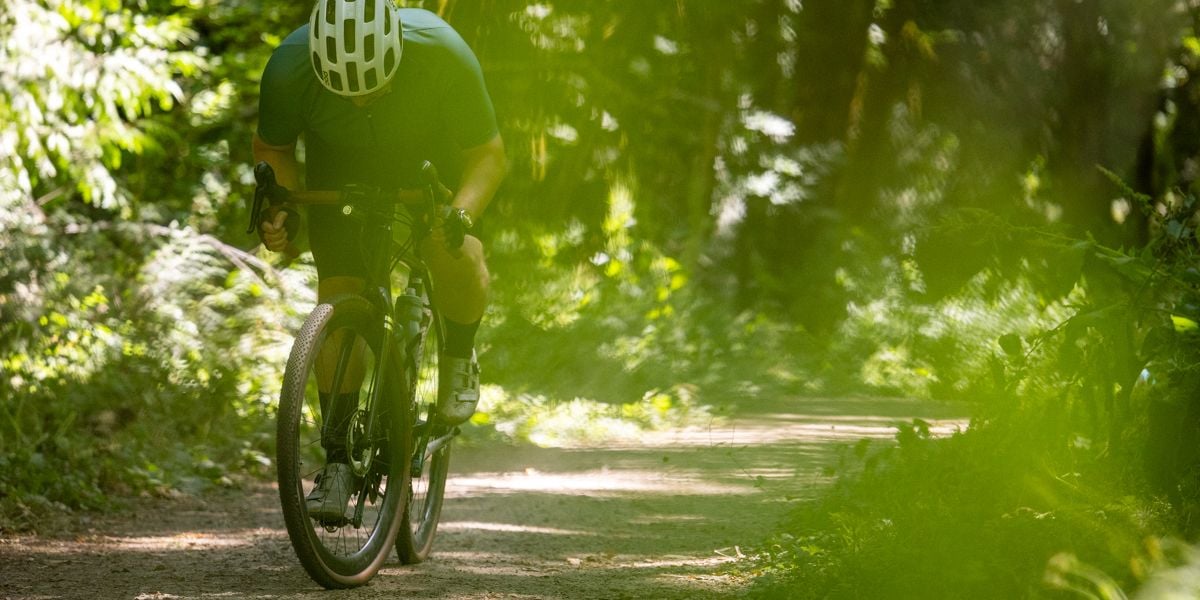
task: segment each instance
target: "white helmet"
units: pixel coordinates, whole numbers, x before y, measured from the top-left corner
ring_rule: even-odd
[[[323,85],[336,94],[344,96],[359,96],[369,94],[384,87],[396,72],[402,54],[403,40],[399,10],[394,0],[318,0],[311,15],[309,42],[313,67]]]

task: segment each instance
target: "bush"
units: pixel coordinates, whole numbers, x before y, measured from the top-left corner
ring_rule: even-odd
[[[1050,560],[1066,551],[1126,586],[1132,586],[1140,575],[1132,562],[1141,557],[1144,537],[1170,531],[1170,507],[1149,494],[1137,475],[1096,460],[1085,448],[1065,448],[1033,428],[978,427],[944,440],[930,439],[917,424],[901,430],[898,446],[872,452],[822,500],[799,509],[779,534],[760,551],[756,573],[760,574],[752,598],[1027,598],[1047,595],[1044,579]]]
[[[142,492],[159,493],[229,483],[237,473],[258,473],[270,466],[272,438],[267,432],[289,340],[286,329],[295,326],[300,313],[288,305],[297,300],[311,302],[302,271],[286,275],[294,281],[269,286],[263,279],[276,277],[274,270],[256,258],[189,230],[130,224],[108,228],[98,226],[65,236],[46,235],[37,247],[55,267],[53,280],[23,289],[0,305],[8,317],[1,325],[0,361],[10,387],[9,397],[0,404],[0,448],[6,476],[0,484],[0,528],[36,527],[37,507],[94,508],[104,506],[110,496]],[[130,272],[103,273],[94,269],[125,264]],[[149,252],[138,262],[127,254],[129,249]],[[249,270],[230,269],[230,258]]]
[[[1145,249],[1120,251],[1044,229],[1005,227],[986,217],[975,222],[979,230],[963,238],[964,220],[949,222],[959,239],[1004,240],[1014,256],[1059,257],[1047,262],[993,257],[991,267],[935,306],[903,308],[910,315],[930,315],[924,327],[948,323],[946,307],[993,306],[999,308],[958,331],[947,355],[915,351],[937,338],[923,334],[909,338],[908,353],[889,350],[865,363],[910,393],[929,393],[938,388],[904,377],[914,356],[927,357],[930,372],[942,376],[950,366],[961,384],[941,387],[973,398],[975,414],[969,430],[945,440],[928,439],[919,423],[900,430],[897,446],[870,455],[819,503],[803,507],[759,555],[759,597],[1039,597],[1070,588],[1095,597],[1116,598],[1142,584],[1155,559],[1144,540],[1193,537],[1199,496],[1200,454],[1193,445],[1200,428],[1200,409],[1196,409],[1198,311],[1194,232],[1178,224],[1191,217],[1191,199],[1149,215],[1159,232]],[[889,320],[877,320],[846,344],[868,339],[894,340]],[[1043,307],[1031,312],[1034,299]]]

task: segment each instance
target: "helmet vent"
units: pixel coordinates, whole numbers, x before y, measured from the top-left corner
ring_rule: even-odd
[[[355,93],[362,89],[359,84],[358,69],[355,63],[351,62],[346,65],[349,92]]]
[[[343,39],[345,42],[346,52],[349,54],[353,54],[356,50],[357,38],[355,34],[356,25],[353,20],[348,19],[344,23],[344,30]]]
[[[396,74],[400,65],[404,45],[402,21],[402,11],[395,0],[316,0],[309,22],[309,46],[312,66],[318,79],[327,90],[341,96],[361,96],[383,89]]]

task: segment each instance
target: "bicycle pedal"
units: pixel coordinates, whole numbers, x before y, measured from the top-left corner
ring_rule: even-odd
[[[332,519],[330,518],[321,518],[313,517],[314,521],[331,533],[342,527],[351,523],[351,519],[344,516]]]

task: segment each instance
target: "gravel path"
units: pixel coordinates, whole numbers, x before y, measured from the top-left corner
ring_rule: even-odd
[[[788,510],[829,483],[826,467],[835,464],[838,450],[864,437],[891,440],[896,422],[922,416],[943,434],[965,424],[948,409],[895,399],[799,399],[776,403],[706,427],[656,433],[632,443],[583,448],[549,448],[493,446],[456,448],[435,556],[424,564],[406,567],[392,560],[366,588],[326,593],[309,580],[297,563],[284,532],[275,489],[265,482],[198,498],[145,500],[118,514],[74,518],[64,532],[55,535],[0,538],[0,599],[262,598],[629,599],[735,598],[747,583],[734,574],[743,549],[761,541]]]

